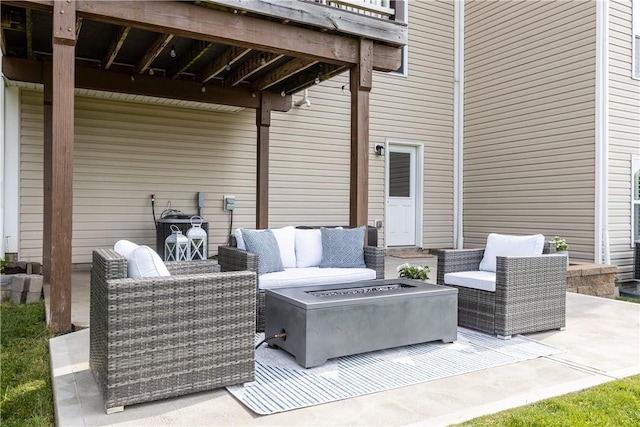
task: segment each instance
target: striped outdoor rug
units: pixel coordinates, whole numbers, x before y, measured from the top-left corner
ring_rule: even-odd
[[[322,366],[306,369],[298,365],[293,357],[282,350],[269,348],[263,344],[256,352],[256,384],[248,387],[232,386],[227,388],[237,399],[257,414],[264,415],[321,404],[475,371],[560,353],[564,351],[522,336],[515,336],[510,340],[501,340],[488,335],[458,327],[458,341],[446,345],[439,341],[331,359]],[[263,339],[263,334],[256,334],[256,344]]]

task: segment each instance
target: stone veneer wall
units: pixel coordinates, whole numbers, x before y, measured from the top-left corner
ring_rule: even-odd
[[[615,280],[617,272],[617,266],[613,265],[609,265],[586,263],[577,263],[569,265],[567,272],[567,291],[576,293],[606,297],[614,297],[615,289]]]

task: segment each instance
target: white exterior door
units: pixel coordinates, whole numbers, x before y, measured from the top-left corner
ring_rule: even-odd
[[[387,199],[386,220],[386,246],[416,246],[416,201],[417,147],[408,145],[389,145],[388,150],[386,190]]]

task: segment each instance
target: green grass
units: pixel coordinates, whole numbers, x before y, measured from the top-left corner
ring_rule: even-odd
[[[621,296],[615,298],[618,300],[635,303],[640,303],[640,298],[625,297]]]
[[[0,358],[0,423],[3,427],[16,426],[54,426],[54,412],[49,362],[48,341],[50,335],[46,326],[44,301],[32,304],[22,305],[5,302],[1,303]]]
[[[541,401],[524,407],[512,409],[495,414],[474,419],[459,425],[467,427],[500,426],[523,427],[563,427],[580,426],[617,427],[636,426],[640,425],[640,375],[627,378],[607,383],[582,391]]]

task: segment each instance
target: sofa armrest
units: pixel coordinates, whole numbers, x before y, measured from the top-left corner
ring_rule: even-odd
[[[475,271],[479,270],[479,266],[484,254],[484,248],[478,249],[462,249],[438,250],[437,284],[444,285],[444,274],[449,273],[463,271]]]
[[[221,271],[248,271],[257,272],[258,266],[258,255],[254,253],[243,250],[230,246],[218,246],[218,261]]]
[[[379,248],[371,246],[364,246],[364,253],[365,263],[367,267],[376,271],[376,279],[384,279],[385,275],[385,258],[386,250],[383,248]]]
[[[93,249],[92,268],[92,275],[95,275],[103,280],[123,278],[127,278],[127,262],[126,258],[111,249]]]
[[[171,275],[195,274],[212,273],[219,272],[220,268],[217,261],[208,259],[206,260],[182,261],[174,261],[164,262]]]
[[[514,330],[514,322],[525,322],[524,317],[533,316],[548,319],[551,325],[549,329],[557,327],[557,322],[564,322],[566,306],[566,278],[567,274],[566,257],[562,255],[549,254],[540,256],[528,257],[497,257],[496,283],[496,307],[505,307],[509,309],[496,310],[496,330]]]

